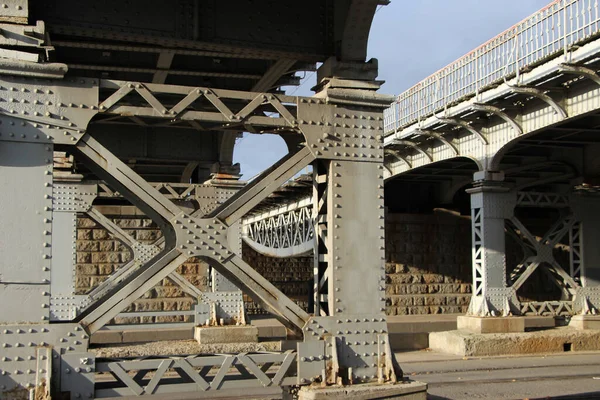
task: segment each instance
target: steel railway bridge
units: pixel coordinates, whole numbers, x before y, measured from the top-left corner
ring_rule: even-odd
[[[0,195],[2,222],[0,232],[0,395],[42,398],[51,390],[76,399],[193,392],[198,396],[233,395],[264,387],[376,383],[388,388],[402,377],[389,345],[385,311],[384,209],[391,204],[383,193],[410,193],[414,187],[427,187],[431,204],[449,205],[467,191],[470,201],[473,238],[473,296],[468,313],[477,316],[521,315],[530,313],[595,314],[600,304],[600,249],[592,243],[600,232],[597,189],[600,164],[595,160],[600,106],[600,16],[596,0],[559,0],[411,88],[396,99],[378,93],[377,60],[366,61],[366,44],[373,15],[382,0],[338,0],[297,2],[193,1],[104,1],[100,3],[48,0],[3,0],[0,10]],[[293,352],[218,354],[132,359],[96,359],[89,351],[89,337],[165,277],[199,301],[193,313],[198,324],[210,319],[244,324],[242,291],[304,338]],[[85,213],[131,250],[133,259],[86,295],[75,295],[74,281],[76,217]],[[314,253],[314,310],[304,311],[241,258],[241,239],[259,252],[280,258]],[[239,182],[239,167],[232,162],[234,143],[241,132],[278,134],[285,139],[290,153],[246,186]],[[95,200],[123,198],[140,209],[161,228],[162,238],[151,244],[140,243],[97,209]],[[515,292],[538,269],[544,271],[564,294],[560,301],[519,303]],[[211,290],[202,293],[175,270],[192,256],[203,259],[213,268]],[[284,203],[268,197],[309,164],[313,169],[312,185]],[[545,234],[530,230],[516,211],[522,208],[553,209],[560,216]],[[314,97],[287,96],[279,88],[299,83],[295,72],[314,70],[319,63]],[[507,236],[521,244],[525,258],[516,266],[506,264],[505,243]],[[74,156],[77,172],[55,169],[54,154]],[[571,254],[566,264],[552,255],[555,245],[565,244]]]

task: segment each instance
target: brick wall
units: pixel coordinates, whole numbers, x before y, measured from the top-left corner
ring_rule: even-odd
[[[470,219],[450,212],[436,210],[433,215],[415,214],[387,214],[386,219],[386,275],[387,315],[458,313],[465,313],[470,302],[472,277]]]

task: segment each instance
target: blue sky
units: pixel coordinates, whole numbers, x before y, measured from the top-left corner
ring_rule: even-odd
[[[397,95],[431,74],[505,30],[548,4],[549,0],[392,0],[391,4],[381,8],[376,14],[370,33],[368,58],[377,58],[379,62],[379,78],[386,81],[379,92]],[[283,141],[279,136],[269,135],[245,135],[236,146],[234,154],[234,162],[240,162],[244,181],[249,179],[272,164],[288,152]],[[312,95],[310,89],[316,83],[314,74],[308,76],[300,88],[289,88],[288,93],[306,96]]]

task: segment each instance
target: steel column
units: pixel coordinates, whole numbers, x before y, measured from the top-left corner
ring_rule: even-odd
[[[505,232],[505,219],[512,217],[516,199],[513,193],[508,193],[508,189],[489,182],[480,182],[476,188],[468,190],[471,196],[472,238],[473,293],[467,314],[479,316],[502,315],[506,316],[516,310],[516,296],[513,290],[507,286],[506,277]]]
[[[574,195],[570,197],[571,206],[579,223],[575,225],[571,232],[570,238],[571,253],[571,267],[573,278],[579,281],[581,286],[576,291],[574,301],[575,312],[582,314],[596,314],[600,308],[600,247],[597,242],[600,235],[600,198],[594,196]]]

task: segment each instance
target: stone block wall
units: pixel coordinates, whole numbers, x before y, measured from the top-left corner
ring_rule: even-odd
[[[470,218],[443,210],[437,210],[433,215],[415,214],[386,214],[386,292],[387,302],[386,307],[388,315],[465,313],[470,302],[472,281]]]
[[[470,217],[437,208],[433,214],[386,214],[386,312],[391,315],[466,313],[470,301],[472,281]],[[76,289],[79,294],[86,293],[107,278],[110,274],[130,260],[131,255],[126,247],[110,236],[108,232],[87,217],[79,217],[78,221],[77,242]],[[244,245],[242,258],[299,305],[308,311],[309,299],[312,295],[313,269],[313,256],[284,259],[267,257]],[[184,311],[193,309],[195,301],[169,280],[165,279],[132,304],[126,311]],[[101,211],[141,243],[152,243],[162,235],[156,225],[133,206],[104,206]],[[541,271],[536,271],[517,294],[522,301],[559,299],[561,293]],[[208,278],[208,265],[192,257],[177,271],[201,290],[207,290]],[[129,323],[180,322],[193,320],[190,316],[166,316],[162,317],[118,317],[113,323]],[[513,240],[507,237],[507,264],[510,270],[522,257],[520,246]],[[266,313],[246,295],[247,311],[249,315]],[[568,255],[563,248],[556,248],[556,258],[568,264]]]
[[[244,244],[243,247],[243,259],[247,262],[285,294],[300,306],[308,311],[308,302],[312,292],[313,280],[313,256],[292,258],[275,258],[266,256],[261,254]],[[266,312],[248,298],[246,304],[248,314],[265,314]]]
[[[387,314],[392,315],[454,313],[465,313],[469,303],[471,292],[471,239],[469,218],[449,212],[439,211],[433,215],[411,214],[387,214],[386,219],[386,236]],[[103,281],[115,270],[129,261],[131,256],[126,246],[111,237],[107,231],[88,218],[79,216],[77,238],[76,290],[80,294],[86,293]],[[267,257],[243,245],[243,259],[299,305],[307,310],[313,282],[313,256],[286,259]],[[169,280],[165,279],[132,304],[125,312],[192,310],[195,301]],[[160,237],[160,230],[135,207],[123,206],[106,206],[100,210],[141,243],[150,244]],[[177,270],[201,290],[207,290],[208,278],[208,266],[199,260],[192,258]],[[191,320],[191,316],[167,317],[117,317],[112,323],[182,322]],[[249,315],[266,313],[246,295],[247,311]]]
[[[77,220],[76,272],[75,285],[77,294],[85,294],[105,280],[109,275],[129,261],[132,256],[127,248],[118,240],[112,238],[108,231],[103,228],[94,221],[84,216],[79,216]],[[164,279],[161,283],[152,288],[123,312],[162,311],[183,311],[192,310],[196,300],[185,293],[168,279]],[[155,224],[136,208],[128,206],[108,206],[99,208],[101,212],[109,218],[140,243],[150,244],[161,237],[161,233]],[[190,258],[185,264],[179,267],[177,271],[201,290],[206,290],[208,281],[207,264],[195,258]],[[178,322],[185,322],[194,320],[189,316],[161,316],[157,317],[118,317],[110,323],[115,324]]]

